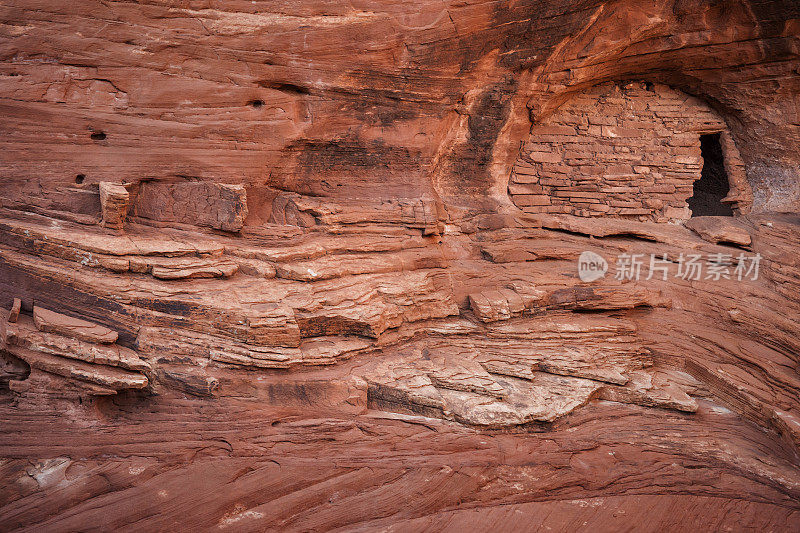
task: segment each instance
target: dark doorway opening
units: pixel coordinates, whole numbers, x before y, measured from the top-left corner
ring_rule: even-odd
[[[733,212],[731,206],[720,201],[729,193],[730,187],[727,174],[725,170],[723,150],[720,141],[720,133],[701,135],[700,137],[703,166],[700,179],[693,183],[693,195],[687,201],[693,217],[698,216],[732,216]]]

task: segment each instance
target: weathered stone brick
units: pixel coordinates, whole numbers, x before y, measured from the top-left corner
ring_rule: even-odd
[[[644,133],[642,131],[637,129],[631,128],[626,128],[615,126],[602,126],[602,135],[605,137],[610,137],[614,138],[621,137],[636,137],[641,135]]]
[[[571,180],[564,178],[541,178],[540,183],[545,186],[565,187],[571,185]]]
[[[514,172],[517,174],[532,175],[536,176],[540,172],[536,167],[530,166],[515,165]]]
[[[102,218],[102,224],[107,227],[117,229],[122,229],[126,218],[130,199],[129,193],[123,185],[109,182],[99,182],[99,190]]]
[[[544,135],[575,135],[576,133],[575,128],[570,126],[542,125],[532,127],[531,136],[535,140],[537,136]]]
[[[557,163],[563,161],[563,155],[558,153],[548,152],[530,152],[526,155],[528,159],[534,162],[547,163]]]
[[[588,117],[588,124],[596,125],[617,126],[617,120],[615,117],[603,115],[593,115]]]
[[[602,203],[600,199],[590,198],[570,198],[570,202],[572,205],[581,206],[591,204],[600,204]]]
[[[524,206],[542,206],[551,205],[550,196],[546,195],[520,194],[515,196],[515,201],[517,205]]]
[[[652,210],[645,208],[623,208],[619,210],[619,214],[623,216],[638,215],[645,215],[652,214]]]
[[[531,184],[540,182],[540,177],[536,175],[520,174],[515,174],[512,179],[512,182],[517,183],[531,183]]]
[[[553,193],[553,195],[561,197],[580,198],[595,198],[597,199],[606,197],[605,193],[599,192],[591,192],[568,190],[558,190]]]
[[[621,164],[615,165],[609,165],[605,170],[605,174],[615,175],[624,174],[628,175],[633,173],[633,168],[631,165]]]
[[[688,207],[681,207],[681,208],[670,206],[666,206],[663,211],[664,216],[670,219],[688,220],[691,216],[691,212]]]
[[[656,198],[647,198],[643,200],[644,206],[653,209],[660,210],[664,205],[664,201],[660,199]]]
[[[528,213],[536,214],[541,213],[547,213],[547,207],[545,206],[519,206],[523,209],[522,210]]]
[[[510,184],[508,188],[510,194],[514,195],[537,194],[541,194],[544,192],[544,188],[540,185],[530,184]]]
[[[524,152],[545,152],[552,151],[553,146],[549,143],[528,142],[524,144],[523,149]]]
[[[671,194],[675,192],[676,190],[675,186],[671,184],[661,184],[655,185],[645,186],[641,187],[641,192],[649,194],[656,193],[664,193]]]
[[[608,200],[608,204],[613,207],[632,208],[639,208],[643,205],[640,202],[627,200]]]

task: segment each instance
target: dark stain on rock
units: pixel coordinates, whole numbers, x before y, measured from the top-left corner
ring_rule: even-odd
[[[277,90],[285,93],[297,95],[306,95],[311,94],[311,88],[293,83],[266,80],[259,82],[259,86],[266,88]]]
[[[131,304],[163,313],[187,317],[192,315],[195,310],[196,312],[196,306],[183,302],[169,300],[147,299],[135,299]]]
[[[476,103],[470,108],[467,124],[467,141],[456,147],[449,157],[449,173],[453,193],[467,193],[481,195],[489,186],[491,181],[488,170],[495,144],[509,114],[511,97],[516,87],[516,79],[509,78],[502,83],[491,86],[478,97]]]
[[[567,13],[562,3],[540,0],[519,2],[512,6],[503,5],[495,10],[493,18],[493,26],[504,29],[499,47],[499,65],[516,71],[533,68],[542,64],[550,55],[552,50],[561,40],[570,35],[575,35],[588,21],[593,11],[604,2],[600,0],[585,0],[572,2]]]
[[[419,107],[413,104],[408,103],[396,102],[388,103],[376,101],[371,101],[360,98],[347,102],[344,106],[342,111],[349,115],[357,117],[361,122],[369,126],[387,127],[399,122],[412,120],[420,116]]]
[[[418,154],[407,148],[400,146],[391,146],[380,140],[365,141],[357,137],[350,137],[328,141],[313,140],[296,142],[289,145],[288,150],[299,152],[298,161],[298,169],[306,175],[321,172],[334,172],[373,171],[382,169],[407,170],[418,166],[420,158]]]

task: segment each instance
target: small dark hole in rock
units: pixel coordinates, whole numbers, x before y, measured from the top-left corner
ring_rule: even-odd
[[[105,140],[107,136],[104,132],[95,132],[90,135],[92,140],[98,141]]]
[[[654,92],[654,84],[651,82],[645,82],[645,88],[647,91]]]
[[[85,179],[85,175],[83,174],[77,174],[75,178],[75,183],[77,184],[81,184],[83,183]]]
[[[264,106],[264,101],[259,99],[258,100],[254,100],[250,102],[249,103],[250,106],[254,108],[260,108]]]

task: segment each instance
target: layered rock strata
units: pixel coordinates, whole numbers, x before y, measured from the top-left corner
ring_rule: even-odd
[[[799,314],[800,160],[797,112],[799,6],[792,0],[580,0],[501,2],[116,2],[9,2],[0,7],[0,407],[0,529],[12,531],[119,530],[409,530],[518,529],[541,523],[541,530],[726,530],[793,531],[800,522]],[[692,217],[686,202],[704,163],[700,135],[718,134],[735,217]]]

